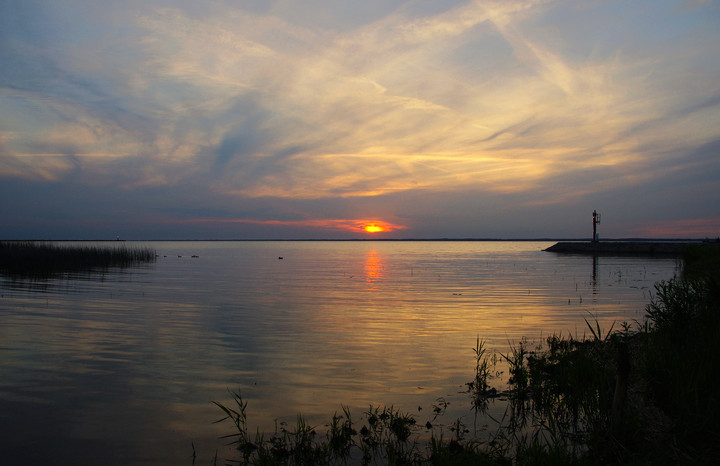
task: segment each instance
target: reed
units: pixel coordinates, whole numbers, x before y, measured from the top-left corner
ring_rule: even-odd
[[[490,399],[497,397],[497,390],[490,386],[490,381],[495,375],[492,369],[496,366],[497,362],[496,355],[488,355],[484,340],[477,337],[475,346],[473,350],[475,357],[475,375],[473,381],[466,383],[468,391],[471,395],[473,407],[479,411],[484,412]]]
[[[123,268],[156,261],[156,252],[150,248],[132,248],[124,245],[104,246],[72,245],[60,245],[49,242],[23,241],[0,241],[0,272],[13,276],[46,276],[66,272],[77,272],[107,269],[112,267]]]
[[[656,294],[648,305],[645,321],[633,328],[625,322],[619,330],[602,330],[598,323],[587,322],[591,338],[549,336],[544,350],[525,354],[521,344],[505,357],[510,367],[509,421],[499,428],[494,441],[504,447],[504,454],[512,457],[521,464],[528,453],[552,459],[552,464],[653,464],[660,463],[687,464],[717,464],[720,460],[720,407],[715,379],[720,368],[720,352],[716,344],[720,336],[720,255],[717,248],[710,249],[689,250],[691,256],[680,277],[656,284]],[[529,396],[524,402],[513,394],[522,392],[527,385]],[[565,460],[557,458],[564,450]]]
[[[302,416],[298,415],[295,428],[290,428],[282,422],[268,438],[258,432],[253,439],[249,434],[246,413],[247,405],[239,390],[231,393],[234,405],[227,406],[218,402],[213,402],[226,415],[216,422],[231,421],[235,431],[221,438],[233,440],[228,445],[234,445],[241,454],[243,459],[228,461],[243,464],[264,465],[268,464],[315,465],[345,464],[352,459],[361,464],[421,465],[426,460],[420,451],[415,437],[422,428],[413,416],[391,407],[371,407],[363,415],[360,429],[355,426],[348,408],[343,408],[343,414],[334,413],[331,422],[326,424],[324,434],[316,427],[310,426]]]
[[[720,352],[716,343],[720,340],[720,247],[711,248],[706,247],[689,250],[682,277],[657,284],[655,296],[647,309],[650,332],[645,336],[643,356],[639,369],[645,377],[647,397],[652,400],[653,416],[647,421],[657,433],[657,444],[674,446],[668,453],[674,460],[685,461],[689,458],[699,463],[720,463],[720,449],[707,447],[720,445],[720,400],[717,395],[717,375],[720,370]]]

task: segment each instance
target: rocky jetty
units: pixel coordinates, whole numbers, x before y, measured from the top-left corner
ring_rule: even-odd
[[[678,242],[654,241],[593,241],[581,242],[568,241],[566,242],[559,242],[544,250],[549,252],[575,254],[612,255],[669,255],[673,256],[678,255],[686,248],[690,245],[703,243],[690,241]]]

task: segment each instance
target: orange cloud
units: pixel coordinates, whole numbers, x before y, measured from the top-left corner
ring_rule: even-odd
[[[268,220],[246,219],[208,218],[194,218],[190,219],[179,219],[165,220],[164,223],[240,223],[264,225],[286,226],[312,227],[338,231],[359,232],[388,232],[406,229],[406,226],[383,221],[362,219],[319,219],[297,220]]]
[[[647,223],[633,228],[630,230],[641,236],[650,237],[663,237],[667,238],[676,237],[693,237],[697,238],[704,237],[709,237],[714,238],[720,236],[720,216],[713,218],[708,218],[688,219]]]

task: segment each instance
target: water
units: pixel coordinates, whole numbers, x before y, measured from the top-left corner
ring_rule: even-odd
[[[473,378],[475,339],[480,336],[491,350],[506,352],[509,344],[524,337],[536,341],[554,333],[581,335],[588,332],[585,318],[608,330],[613,322],[641,320],[656,281],[670,278],[678,271],[675,259],[557,255],[541,251],[553,243],[539,242],[153,242],[127,245],[150,246],[159,252],[157,264],[96,275],[58,277],[37,283],[0,278],[0,457],[19,464],[191,464],[194,444],[200,465],[210,463],[217,448],[220,459],[230,453],[216,437],[230,432],[229,425],[211,424],[222,415],[210,401],[230,402],[229,389],[240,389],[248,405],[250,425],[269,430],[301,413],[314,425],[322,425],[345,405],[358,413],[372,405],[391,405],[417,414],[420,422],[438,398],[450,401],[452,415],[464,415],[469,404],[463,385]]]

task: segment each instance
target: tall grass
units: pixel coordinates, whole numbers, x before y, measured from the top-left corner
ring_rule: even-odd
[[[553,462],[592,464],[720,464],[720,405],[716,381],[720,368],[720,298],[720,247],[716,244],[687,250],[682,276],[656,284],[655,295],[647,306],[645,320],[633,326],[626,323],[618,330],[603,331],[597,323],[587,322],[591,338],[550,336],[541,350],[526,353],[522,345],[513,349],[505,359],[510,363],[509,420],[498,431],[496,439],[518,463],[524,463],[527,452],[554,458]],[[565,459],[560,461],[557,454],[564,451]]]
[[[236,447],[243,459],[230,459],[228,463],[263,465],[324,465],[353,463],[366,465],[375,464],[412,465],[424,464],[424,457],[415,438],[416,433],[425,427],[420,427],[413,416],[392,407],[370,407],[362,416],[359,427],[353,421],[349,409],[343,408],[343,414],[335,413],[330,422],[321,429],[309,425],[303,416],[298,415],[294,429],[282,422],[271,435],[258,432],[253,436],[248,430],[247,415],[247,404],[239,391],[230,391],[234,403],[227,405],[213,401],[226,415],[216,422],[231,421],[235,431],[222,438],[233,439],[229,444]]]
[[[114,267],[123,268],[156,261],[156,255],[152,248],[132,248],[124,245],[100,246],[56,244],[49,242],[21,241],[0,241],[0,272],[15,276],[41,276],[64,272],[72,272],[89,271]]]
[[[647,383],[647,394],[658,414],[653,420],[659,435],[659,443],[673,445],[671,452],[674,458],[684,461],[689,458],[700,463],[720,462],[720,400],[717,381],[720,370],[720,351],[717,346],[720,341],[720,248],[707,246],[687,251],[682,277],[656,285],[656,295],[648,306],[648,325],[650,329],[643,353],[642,367]]]

